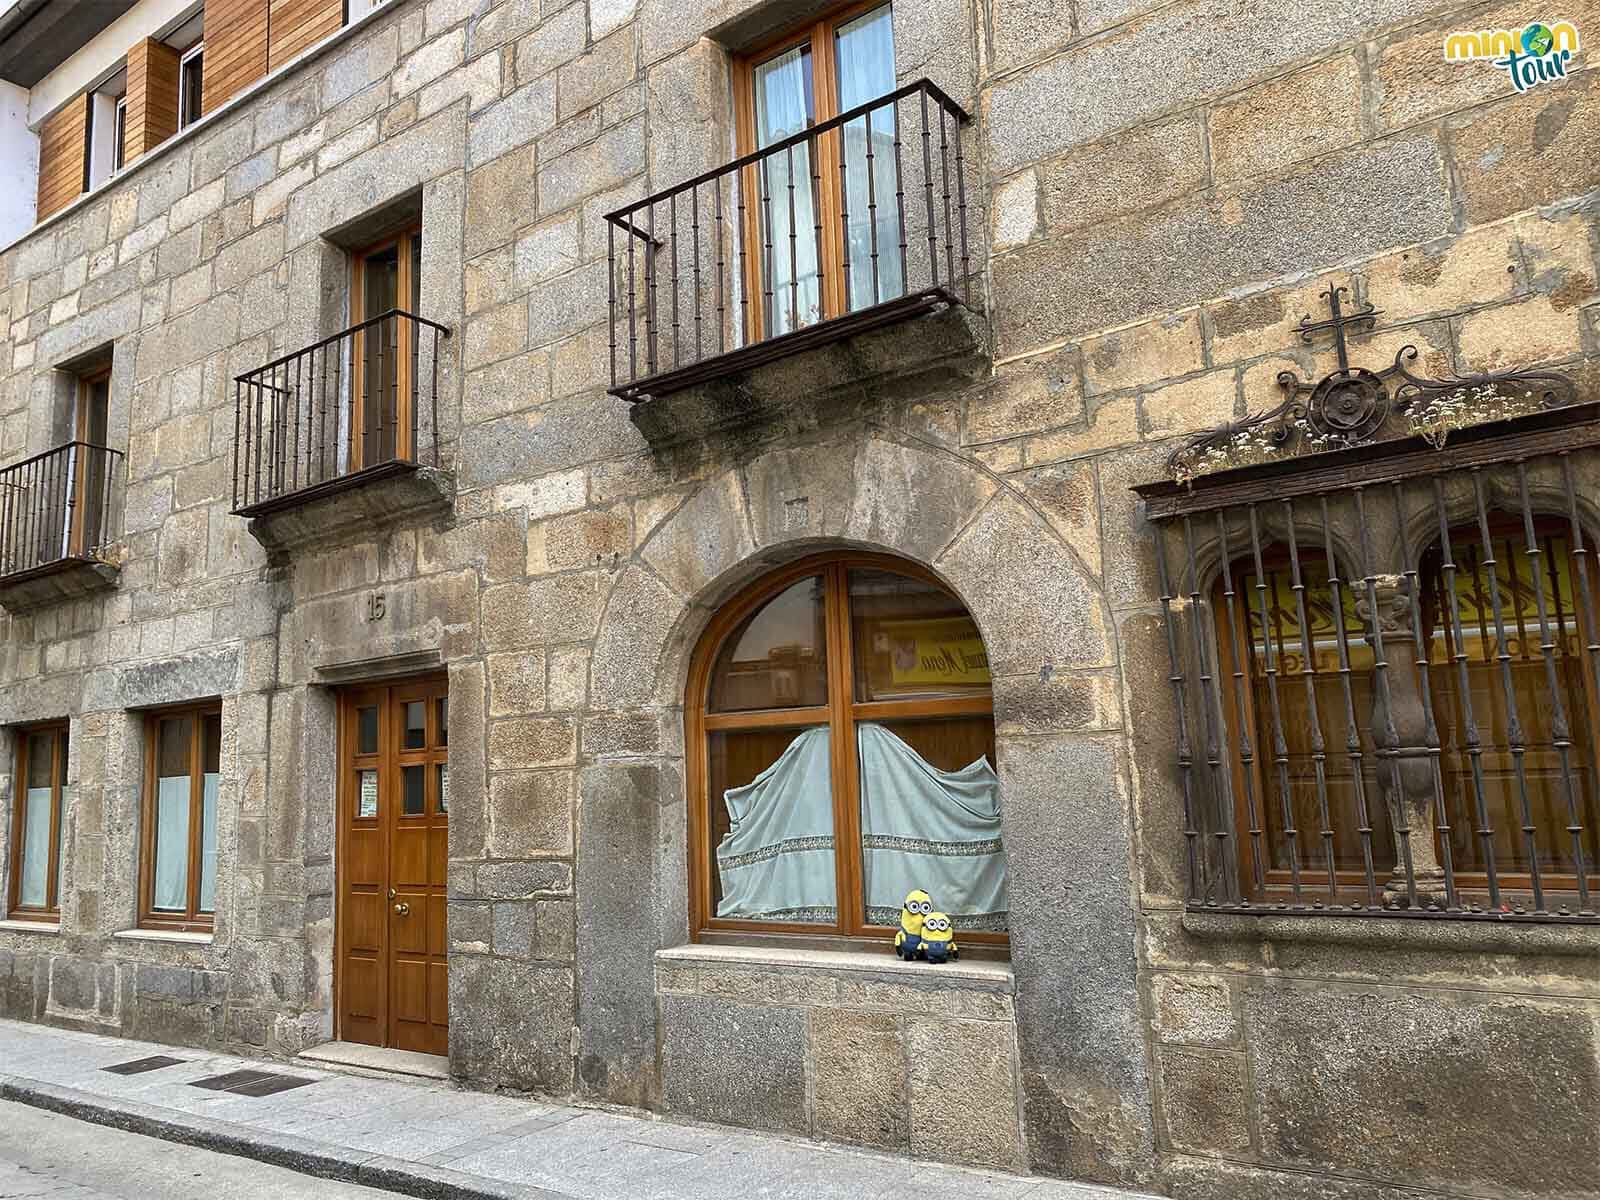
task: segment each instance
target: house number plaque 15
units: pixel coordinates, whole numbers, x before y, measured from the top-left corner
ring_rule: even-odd
[[[375,591],[367,593],[365,608],[365,619],[369,622],[375,622],[381,620],[386,615],[386,599],[384,593]]]

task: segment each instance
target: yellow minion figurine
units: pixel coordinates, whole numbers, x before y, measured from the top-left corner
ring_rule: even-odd
[[[944,963],[958,958],[958,951],[953,935],[953,924],[949,916],[941,912],[928,913],[923,921],[922,944],[924,957],[931,963]]]
[[[925,919],[934,906],[928,892],[918,889],[909,893],[904,902],[900,918],[900,929],[896,932],[894,945],[897,956],[910,961],[921,956],[922,940]]]

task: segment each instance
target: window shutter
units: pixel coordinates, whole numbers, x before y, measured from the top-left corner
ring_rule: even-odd
[[[176,50],[152,39],[145,39],[129,49],[127,58],[126,163],[130,163],[177,131],[178,118],[178,67],[180,56]]]
[[[64,208],[85,190],[90,97],[81,93],[43,122],[40,131],[37,220],[42,221]]]
[[[205,0],[204,10],[205,50],[203,66],[203,113],[211,112],[267,73],[268,0]]]
[[[269,0],[270,10],[268,29],[268,70],[276,69],[310,46],[337,32],[343,24],[343,0]]]

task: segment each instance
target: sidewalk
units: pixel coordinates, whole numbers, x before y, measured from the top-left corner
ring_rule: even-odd
[[[768,1136],[453,1089],[449,1085],[330,1072],[303,1062],[263,1062],[0,1020],[0,1096],[82,1119],[286,1166],[302,1172],[417,1196],[488,1200],[754,1200],[896,1200],[1133,1200],[1137,1193],[920,1163],[885,1155]],[[251,1095],[192,1086],[201,1079],[251,1069],[314,1082],[269,1094]],[[181,1062],[134,1074],[107,1073],[106,1067],[164,1054]]]

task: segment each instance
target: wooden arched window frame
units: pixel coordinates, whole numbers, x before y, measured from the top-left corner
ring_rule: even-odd
[[[863,605],[852,608],[851,587],[866,579],[894,576],[947,600],[949,614],[928,620],[968,623],[973,641],[979,637],[966,607],[934,575],[916,565],[888,555],[844,551],[815,555],[765,576],[734,597],[714,617],[694,651],[686,692],[686,767],[691,931],[701,941],[749,941],[766,937],[882,947],[894,932],[886,913],[868,913],[864,893],[857,727],[868,721],[905,732],[902,722],[949,722],[940,731],[963,730],[969,741],[949,737],[942,748],[950,761],[972,761],[970,738],[981,733],[989,765],[994,766],[993,700],[984,659],[981,687],[963,688],[965,694],[895,698],[860,694],[872,688],[860,671],[870,671],[854,641]],[[721,834],[716,795],[727,781],[712,752],[712,741],[722,735],[777,735],[773,750],[786,731],[827,728],[835,853],[837,907],[834,920],[742,919],[716,916],[719,887],[715,854]],[[819,596],[817,614],[825,645],[817,682],[825,682],[825,696],[801,696],[811,684],[776,684],[796,699],[822,702],[719,710],[712,697],[719,663],[747,622],[790,589],[817,580]],[[960,928],[957,942],[981,953],[1001,953],[1009,943],[1003,928]]]

